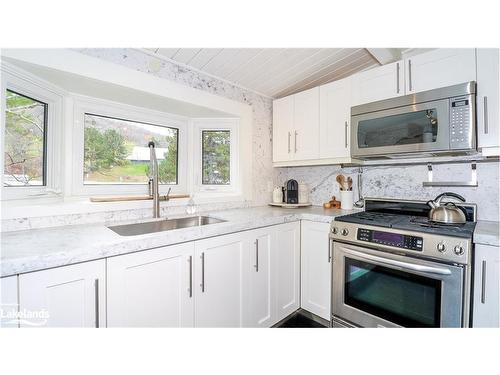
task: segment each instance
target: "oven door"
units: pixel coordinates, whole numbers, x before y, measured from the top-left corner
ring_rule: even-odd
[[[424,103],[410,105],[352,116],[351,123],[351,153],[354,158],[364,158],[386,156],[392,154],[403,154],[420,152],[425,153],[431,153],[450,150],[449,99],[443,99]]]
[[[464,270],[462,267],[420,260],[415,258],[383,252],[351,245],[335,242],[334,247],[332,291],[332,315],[361,327],[462,327]]]

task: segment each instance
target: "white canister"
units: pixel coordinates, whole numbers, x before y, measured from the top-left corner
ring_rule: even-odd
[[[275,187],[272,195],[273,203],[282,203],[283,199],[283,193],[281,187]]]
[[[353,209],[353,192],[352,190],[348,191],[341,190],[340,192],[341,208],[342,209],[346,210],[350,210]]]
[[[303,203],[309,203],[309,185],[304,183],[300,183],[298,189],[298,202],[302,204]]]

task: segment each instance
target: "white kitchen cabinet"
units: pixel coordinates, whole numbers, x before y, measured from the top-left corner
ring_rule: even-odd
[[[486,245],[476,244],[474,250],[474,269],[473,292],[473,327],[500,327],[500,248]]]
[[[356,74],[352,76],[352,106],[358,105],[386,99],[404,95],[405,94],[404,65],[403,61],[398,61],[393,63],[388,64],[362,72]]]
[[[320,109],[319,104],[319,87],[314,88],[294,94],[294,120],[293,141],[293,160],[310,160],[319,158],[319,113]]]
[[[194,308],[192,284],[193,280],[194,242],[186,243],[109,258],[107,262],[107,315],[108,327],[192,327],[194,319]]]
[[[320,158],[348,158],[350,155],[350,126],[349,128],[351,113],[351,77],[337,81],[335,81],[320,87],[320,144],[319,148],[320,152]]]
[[[246,232],[233,234],[215,237],[195,242],[195,266],[194,289],[195,306],[194,323],[196,327],[242,327],[243,303],[244,251],[247,251],[248,243]]]
[[[33,314],[37,314],[38,318],[21,321],[21,327],[106,327],[106,298],[105,259],[98,260],[19,275],[19,298],[20,310],[25,310]]]
[[[298,309],[300,305],[300,222],[293,222],[276,226],[273,234],[274,238],[273,250],[275,254],[273,267],[275,276],[276,306],[276,321],[279,321],[292,313]]]
[[[17,276],[8,276],[0,279],[0,307],[2,312],[2,316],[0,320],[0,328],[14,328],[19,326],[18,322],[16,318],[16,314],[18,310],[18,283]]]
[[[274,282],[274,269],[272,269],[274,252],[273,249],[273,232],[275,227],[264,228],[245,232],[248,243],[247,250],[244,255],[244,294],[243,325],[246,327],[269,327],[276,323],[275,315],[275,291],[273,290]]]
[[[454,49],[440,48],[434,50],[413,56],[405,59],[406,79],[406,94],[410,94],[453,85],[476,80],[476,54],[475,49]]]
[[[294,131],[294,95],[278,99],[273,101],[273,162],[279,162],[292,160],[293,156],[292,134]]]
[[[500,113],[499,109],[500,105],[499,84],[500,79],[499,70],[499,49],[477,49],[477,116],[478,148],[480,148],[485,156],[500,155]]]
[[[328,223],[321,223],[302,220],[301,225],[301,308],[317,315],[327,320],[330,320],[331,282],[331,253],[329,236],[330,226]]]

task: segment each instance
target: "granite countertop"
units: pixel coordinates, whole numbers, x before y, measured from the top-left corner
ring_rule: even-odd
[[[105,226],[125,223],[121,222],[77,225],[9,232],[1,233],[1,277],[40,270],[149,249],[231,233],[300,220],[307,220],[330,223],[334,217],[355,212],[360,210],[323,209],[317,206],[293,209],[287,209],[264,206],[263,207],[243,208],[201,213],[205,215],[226,220],[225,222],[203,226],[180,229],[134,236],[120,236]],[[137,222],[151,221],[145,219],[132,221]]]
[[[120,236],[105,226],[149,221],[153,219],[146,219],[124,222],[75,225],[1,233],[1,249],[0,276],[2,277],[93,260],[190,241],[273,225],[302,220],[330,223],[334,217],[349,214],[360,210],[324,209],[318,206],[304,208],[290,209],[262,206],[263,207],[243,208],[200,213],[204,215],[225,220],[225,222],[203,226],[180,229],[134,236]],[[474,234],[474,243],[496,246],[500,246],[499,222],[489,221],[478,221]]]
[[[477,244],[481,244],[495,246],[500,247],[500,223],[495,221],[478,221],[476,225],[473,238],[473,242]]]

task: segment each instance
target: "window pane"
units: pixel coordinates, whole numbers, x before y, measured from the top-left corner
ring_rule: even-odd
[[[230,130],[211,130],[209,131],[202,131],[202,184],[209,185],[226,185],[230,184]]]
[[[150,155],[148,145],[149,141],[155,141],[156,155],[158,160],[160,183],[165,184],[177,184],[178,144],[178,129],[90,114],[85,114],[84,141],[84,184],[144,184],[148,182]]]
[[[45,141],[47,108],[47,104],[6,89],[5,138],[4,165],[4,186],[38,186],[45,185]]]

